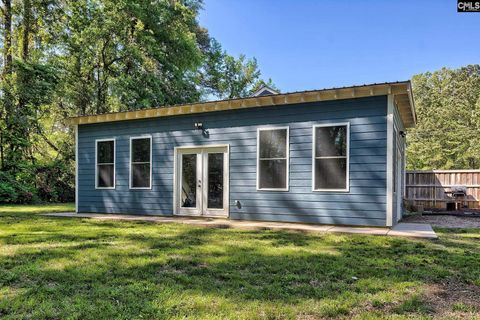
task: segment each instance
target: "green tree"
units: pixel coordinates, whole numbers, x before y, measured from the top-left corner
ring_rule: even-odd
[[[12,5],[11,0],[3,0],[1,10],[3,24],[2,33],[3,55],[2,66],[1,89],[0,120],[0,158],[2,171],[6,169],[6,154],[10,146],[9,142],[10,138],[8,132],[11,126],[10,123],[11,122],[10,118],[13,112],[12,81]]]
[[[413,89],[418,119],[417,126],[409,131],[408,136],[407,159],[409,169],[478,169],[480,165],[480,65],[470,65],[456,70],[444,68],[436,72],[420,74],[413,77]]]
[[[197,46],[195,34],[197,26],[195,9],[197,4],[191,1],[189,5],[168,1],[160,1],[153,5],[149,2],[138,0],[80,0],[71,3],[67,11],[68,17],[63,39],[65,55],[60,57],[66,73],[63,105],[80,114],[102,113],[111,111],[128,110],[194,101],[200,97],[190,77],[201,63],[201,52]]]
[[[257,91],[262,84],[267,84],[272,87],[276,87],[270,78],[266,83],[262,78],[256,59],[247,59],[245,55],[240,55],[238,59],[230,55],[222,48],[220,43],[212,38],[204,48],[204,63],[198,73],[198,77],[200,86],[203,90],[203,97],[213,97],[219,99],[228,99],[246,97]]]
[[[41,114],[41,107],[50,102],[53,94],[53,89],[56,83],[56,75],[46,58],[43,45],[43,34],[47,31],[42,26],[46,3],[41,1],[33,3],[29,0],[21,1],[4,1],[2,8],[4,23],[3,37],[4,49],[4,58],[1,89],[2,94],[0,118],[1,136],[1,166],[3,170],[10,170],[15,173],[20,169],[26,160],[34,162],[31,139],[38,129],[38,118]],[[35,38],[32,33],[36,32]]]
[[[142,0],[1,0],[0,16],[2,24],[0,42],[2,46],[0,97],[0,185],[5,186],[7,196],[14,189],[16,202],[32,198],[24,194],[37,193],[40,198],[48,200],[70,199],[71,195],[59,195],[62,190],[72,191],[73,179],[73,131],[62,123],[69,116],[130,110],[193,102],[206,99],[248,96],[262,81],[256,60],[241,56],[237,59],[229,55],[198,21],[198,16],[203,4],[201,0],[161,0],[153,2]],[[52,189],[48,181],[62,181]]]

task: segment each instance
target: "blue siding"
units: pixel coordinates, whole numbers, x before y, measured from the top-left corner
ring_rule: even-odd
[[[230,219],[266,220],[317,223],[384,226],[386,216],[386,125],[387,103],[386,96],[365,98],[257,108],[160,118],[85,125],[79,126],[79,155],[78,172],[80,212],[97,212],[166,215],[173,214],[173,189],[174,147],[188,145],[230,144]],[[350,192],[311,192],[312,126],[317,123],[350,122]],[[276,192],[256,191],[256,128],[267,125],[288,125],[290,129],[290,188],[288,192]],[[152,190],[129,190],[129,137],[143,134],[151,134],[153,139],[153,173]],[[116,138],[116,190],[95,190],[95,139]],[[209,133],[207,137],[194,129],[194,122],[202,122]],[[235,206],[235,200],[240,200],[241,210]]]

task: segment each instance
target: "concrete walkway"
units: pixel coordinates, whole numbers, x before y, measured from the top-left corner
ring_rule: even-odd
[[[218,218],[165,217],[157,216],[131,215],[107,214],[81,213],[66,212],[64,213],[49,213],[40,215],[51,217],[86,218],[90,218],[104,220],[145,221],[160,223],[176,223],[203,226],[222,228],[233,228],[271,230],[287,230],[317,232],[325,232],[392,236],[437,239],[438,237],[429,224],[411,223],[398,223],[394,228],[371,227],[356,227],[308,224],[275,222],[251,221],[230,220]]]

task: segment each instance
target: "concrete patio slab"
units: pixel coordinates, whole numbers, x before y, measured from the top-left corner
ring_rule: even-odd
[[[388,228],[383,228],[361,227],[354,227],[340,226],[336,226],[328,230],[328,232],[342,233],[359,234],[377,235],[381,235],[385,236],[391,230]]]
[[[388,233],[389,236],[398,236],[409,237],[422,238],[437,239],[438,237],[432,228],[430,224],[414,223],[399,223],[391,229]]]
[[[286,230],[312,232],[327,232],[357,234],[410,237],[436,239],[437,237],[431,226],[427,224],[401,223],[392,228],[358,227],[308,224],[255,221],[250,221],[230,220],[221,218],[171,217],[136,215],[106,214],[86,213],[62,212],[64,213],[48,213],[40,215],[51,217],[82,218],[89,218],[103,220],[143,221],[159,223],[176,223],[219,228],[233,228],[263,230]]]

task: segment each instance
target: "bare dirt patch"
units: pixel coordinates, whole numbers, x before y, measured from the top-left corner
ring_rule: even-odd
[[[431,309],[436,318],[438,317],[450,319],[452,318],[457,319],[476,319],[480,318],[480,288],[476,286],[458,282],[451,281],[438,284],[434,284],[428,285],[425,289],[423,297]]]
[[[430,224],[434,227],[453,228],[480,228],[480,217],[463,217],[459,216],[439,215],[411,215],[403,218],[402,222],[421,223],[426,223]]]

